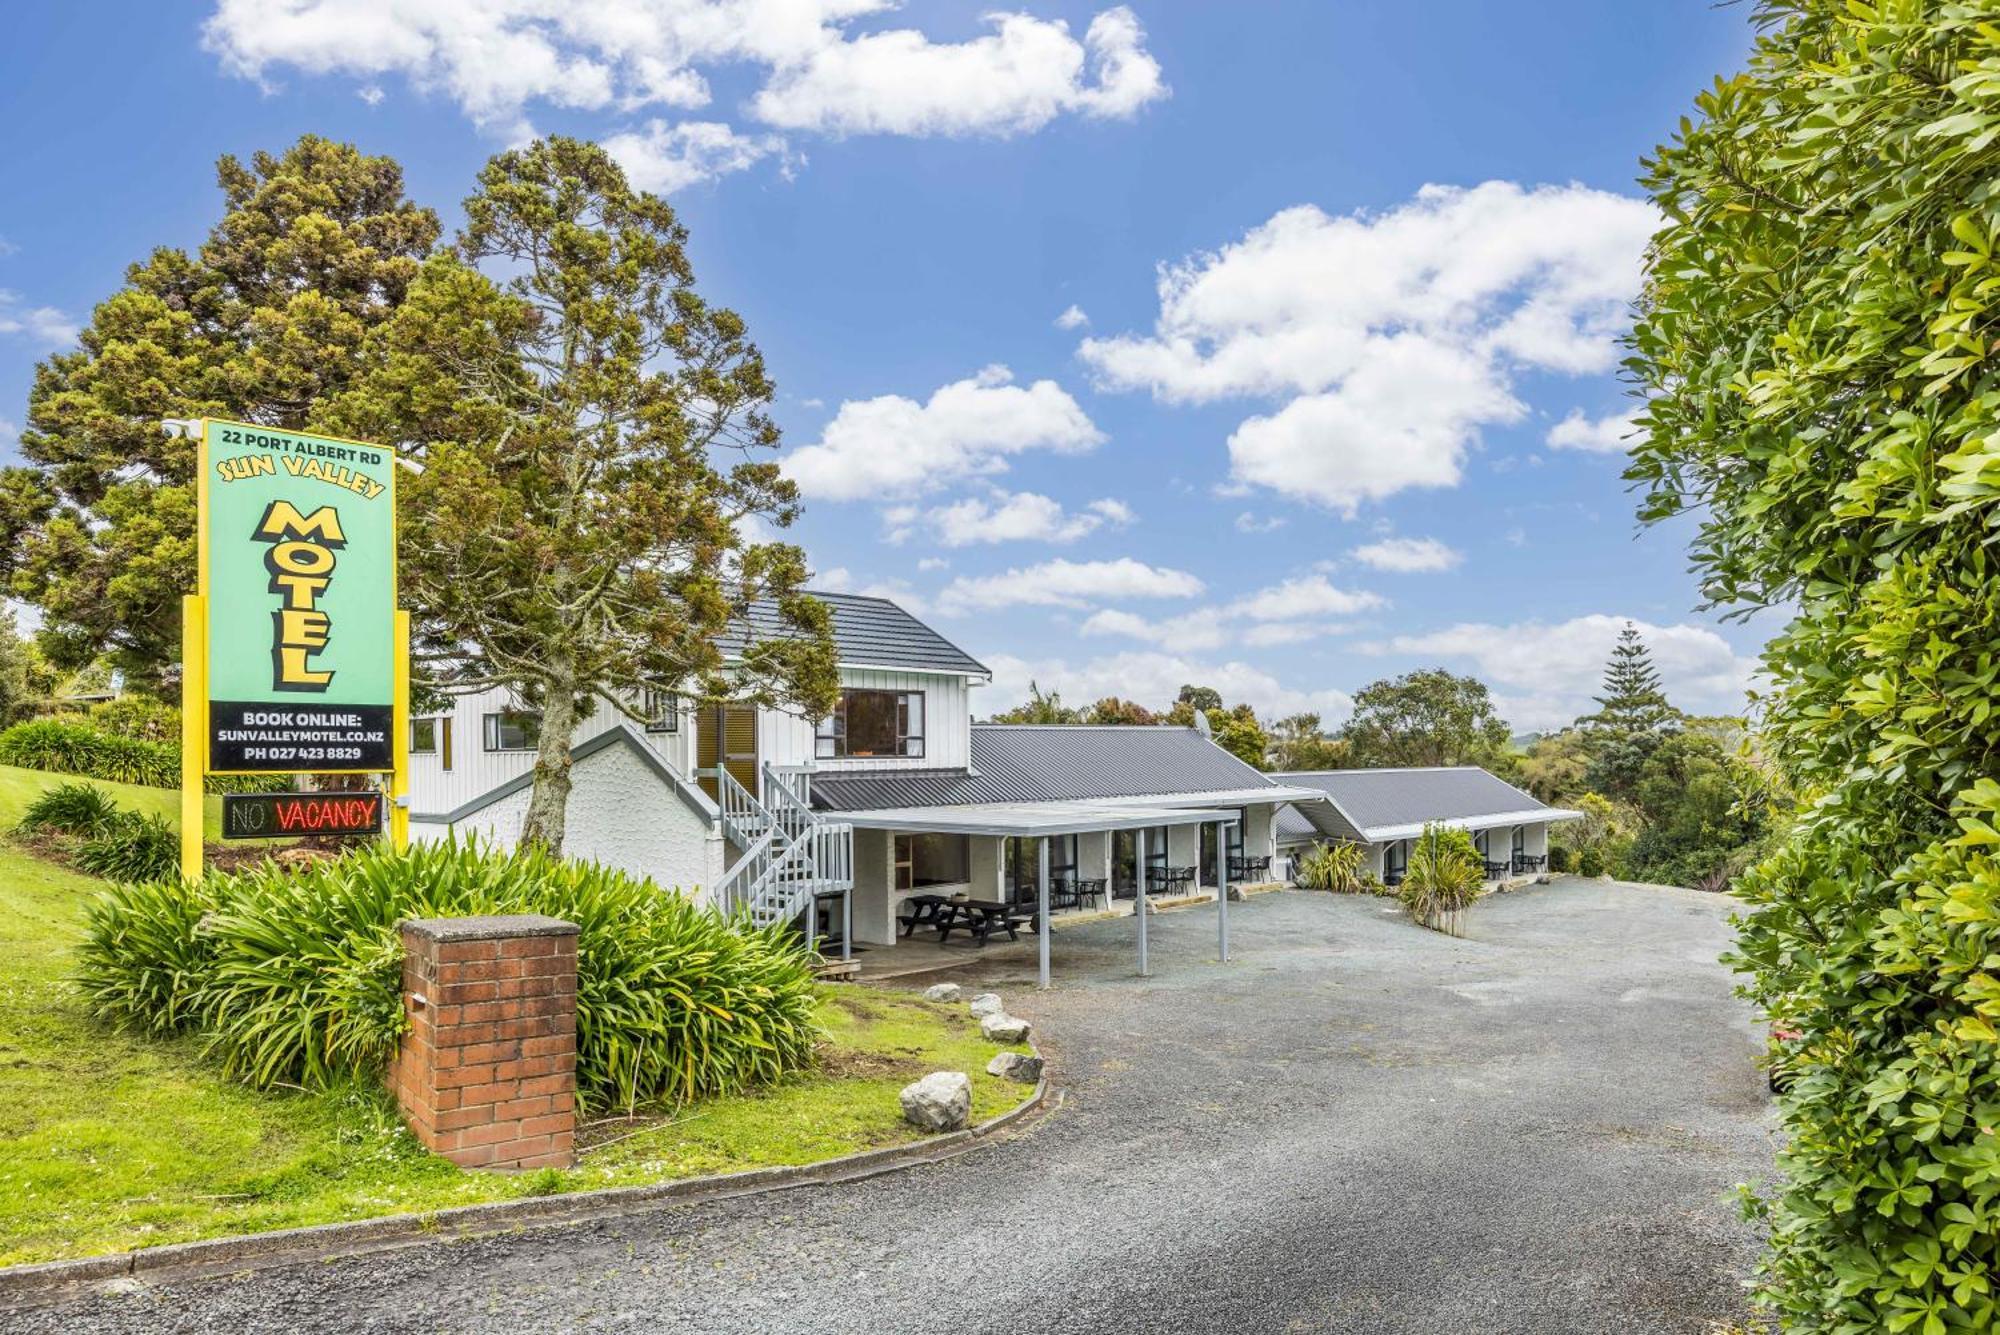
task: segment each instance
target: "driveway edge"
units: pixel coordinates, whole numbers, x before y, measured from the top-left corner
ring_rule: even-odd
[[[746,1170],[639,1186],[609,1188],[454,1207],[423,1214],[404,1214],[164,1245],[97,1256],[0,1268],[0,1311],[32,1308],[78,1285],[127,1277],[165,1280],[240,1273],[438,1242],[578,1224],[645,1211],[663,1205],[704,1203],[802,1187],[856,1181],[956,1157],[1051,1105],[1047,1065],[1041,1078],[1022,1103],[975,1126],[901,1145],[860,1151],[810,1164]]]

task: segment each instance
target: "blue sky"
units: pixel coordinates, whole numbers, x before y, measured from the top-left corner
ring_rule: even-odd
[[[527,133],[561,131],[599,139],[682,211],[704,293],[744,312],[778,383],[787,454],[808,498],[801,540],[828,586],[893,593],[996,669],[981,711],[1018,699],[1030,676],[1077,702],[1112,693],[1163,703],[1182,681],[1205,681],[1270,713],[1312,707],[1337,720],[1349,693],[1372,679],[1436,662],[1487,679],[1516,727],[1551,727],[1583,709],[1618,622],[1646,625],[1673,696],[1688,709],[1731,708],[1765,630],[1700,615],[1677,527],[1637,534],[1617,452],[1623,397],[1613,342],[1653,217],[1633,185],[1642,157],[1750,43],[1745,10],[1693,0],[1643,5],[1136,0],[1129,6],[1027,0],[999,19],[984,5],[863,0],[428,0],[208,0],[180,5],[29,6],[16,15],[0,67],[9,191],[0,201],[0,431],[10,455],[33,369],[155,244],[196,245],[218,212],[211,162],[319,132],[401,160],[411,194],[452,221],[483,159]]]

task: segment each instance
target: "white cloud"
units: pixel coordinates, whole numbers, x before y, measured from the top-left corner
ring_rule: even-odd
[[[1386,213],[1333,217],[1310,205],[1285,209],[1228,246],[1162,267],[1158,283],[1160,314],[1151,333],[1084,339],[1079,352],[1107,388],[1148,390],[1169,403],[1202,403],[1234,398],[1264,399],[1278,406],[1243,421],[1229,439],[1232,478],[1347,512],[1411,487],[1453,487],[1484,427],[1517,421],[1526,413],[1512,386],[1520,371],[1577,375],[1610,370],[1639,279],[1641,254],[1659,218],[1647,202],[1578,186],[1532,188],[1498,180],[1470,188],[1425,186],[1411,201]]]
[[[1077,305],[1073,303],[1057,316],[1054,322],[1056,328],[1067,331],[1071,331],[1088,326],[1090,317]]]
[[[80,332],[78,325],[62,311],[52,307],[26,307],[17,293],[0,288],[0,335],[18,336],[41,348],[65,347],[75,342]]]
[[[1564,419],[1549,430],[1545,441],[1551,448],[1576,450],[1595,453],[1624,454],[1632,443],[1630,439],[1635,430],[1635,410],[1596,419],[1587,418],[1580,409],[1573,409]]]
[[[274,69],[349,76],[373,88],[383,77],[400,75],[420,91],[447,96],[480,126],[522,138],[532,105],[582,111],[704,107],[712,101],[707,69],[746,64],[762,72],[746,112],[772,126],[831,133],[1012,134],[1037,130],[1059,116],[1128,117],[1168,92],[1133,12],[1120,6],[1097,14],[1079,41],[1062,21],[1013,12],[988,16],[991,31],[962,42],[933,42],[913,28],[854,33],[854,21],[896,9],[895,0],[630,0],[556,4],[537,0],[217,0],[203,37],[228,71],[266,84]]]
[[[921,558],[917,563],[917,569],[922,572],[933,572],[948,569],[950,565],[950,561],[944,558],[932,557]]]
[[[1113,560],[1081,562],[1057,559],[991,576],[959,577],[946,586],[938,598],[939,611],[950,614],[1023,605],[1081,608],[1112,599],[1147,598],[1184,598],[1197,596],[1205,590],[1202,581],[1188,572],[1152,565],[1127,557]]]
[[[1393,573],[1437,572],[1453,569],[1462,562],[1462,554],[1440,541],[1432,538],[1387,538],[1352,549],[1351,557],[1372,568]]]
[[[655,118],[641,131],[628,131],[605,138],[602,145],[621,166],[635,187],[662,195],[749,168],[764,157],[785,153],[785,141],[777,135],[740,135],[727,124],[710,121],[685,121],[673,124]]]
[[[1246,511],[1238,515],[1234,521],[1235,530],[1248,534],[1260,534],[1274,532],[1284,527],[1288,521],[1284,516],[1273,515],[1259,516],[1252,512]]]
[[[1505,625],[1462,623],[1439,631],[1401,636],[1363,647],[1368,652],[1466,664],[1494,689],[1503,716],[1517,729],[1561,728],[1592,708],[1608,655],[1627,618],[1593,613],[1554,624],[1528,621]],[[1740,655],[1712,628],[1684,623],[1662,626],[1632,619],[1646,641],[1671,703],[1689,712],[1741,713],[1746,708],[1744,693],[1756,668],[1755,659]]]
[[[383,89],[373,84],[358,88],[356,96],[367,105],[371,107],[379,105],[384,99],[386,95]]]
[[[1234,604],[1234,609],[1243,616],[1262,621],[1295,620],[1311,616],[1348,615],[1385,606],[1387,601],[1373,592],[1341,590],[1320,574],[1292,579],[1261,590]]]
[[[1339,723],[1352,711],[1352,698],[1346,692],[1329,688],[1301,689],[1287,685],[1264,670],[1238,660],[1215,662],[1168,652],[1134,650],[1072,663],[1061,658],[1031,660],[1006,654],[982,658],[995,674],[992,687],[982,689],[976,706],[983,714],[1001,711],[1026,699],[1031,680],[1046,692],[1054,689],[1072,704],[1082,704],[1113,695],[1157,708],[1169,707],[1183,684],[1207,685],[1217,689],[1228,703],[1247,702],[1265,719],[1306,711],[1319,712],[1328,727]]]
[[[843,403],[817,443],[800,448],[784,459],[785,470],[808,496],[831,501],[915,496],[967,479],[1005,472],[1010,455],[1040,449],[1073,454],[1090,450],[1105,439],[1074,399],[1050,379],[1019,387],[1005,366],[990,366],[976,376],[940,387],[924,404],[896,394]]]
[[[995,491],[990,497],[970,497],[922,512],[913,506],[892,507],[886,514],[892,525],[887,540],[898,543],[917,535],[949,548],[1014,541],[1073,542],[1108,525],[1121,527],[1133,522],[1133,512],[1123,502],[1107,498],[1089,502],[1080,512],[1067,512],[1059,501],[1036,493]]]
[[[804,60],[779,67],[750,104],[756,117],[775,126],[834,134],[959,135],[1006,135],[1036,131],[1066,112],[1125,119],[1167,92],[1158,63],[1144,50],[1144,36],[1132,11],[1121,7],[1098,14],[1079,45],[1065,24],[1015,12],[986,15],[995,31],[961,43],[933,43],[918,31],[902,29],[819,43]]]
[[[926,600],[906,582],[898,579],[867,581],[857,578],[847,567],[834,567],[817,573],[808,585],[814,591],[838,593],[850,593],[890,599],[914,614],[922,614],[926,609]]]

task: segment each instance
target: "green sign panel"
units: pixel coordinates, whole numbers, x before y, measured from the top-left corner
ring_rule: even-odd
[[[201,495],[203,591],[207,600],[207,684],[210,772],[384,771],[392,768],[391,727],[394,707],[395,465],[393,452],[379,446],[212,419],[204,424]]]

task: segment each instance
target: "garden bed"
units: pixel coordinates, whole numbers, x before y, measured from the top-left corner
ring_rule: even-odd
[[[391,1099],[369,1081],[317,1093],[255,1090],[223,1077],[194,1036],[151,1041],[116,1033],[93,1021],[65,980],[81,931],[81,905],[103,885],[13,846],[0,846],[0,1071],[0,1264],[80,1257],[138,1247],[608,1186],[639,1185],[716,1172],[802,1163],[919,1138],[901,1119],[897,1092],[929,1069],[964,1070],[973,1076],[975,1121],[1017,1104],[1026,1091],[983,1072],[994,1051],[962,1008],[836,985],[820,988],[820,1068],[770,1086],[674,1109],[643,1110],[636,1120],[596,1118],[586,1129],[578,1169],[513,1176],[468,1173],[424,1151],[402,1127]],[[0,771],[0,824],[11,828],[36,785]]]

